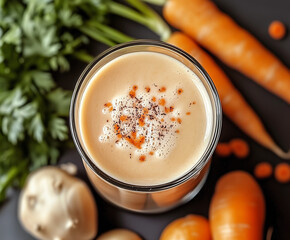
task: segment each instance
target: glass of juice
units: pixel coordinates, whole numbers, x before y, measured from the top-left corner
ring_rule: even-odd
[[[196,60],[183,51],[171,45],[162,42],[150,40],[139,40],[112,47],[95,58],[82,73],[75,87],[72,99],[70,113],[70,126],[74,142],[81,157],[90,180],[99,194],[108,201],[122,208],[136,212],[153,213],[165,211],[188,201],[196,195],[205,183],[209,170],[211,157],[219,139],[221,128],[221,107],[218,95],[214,85],[208,74]]]

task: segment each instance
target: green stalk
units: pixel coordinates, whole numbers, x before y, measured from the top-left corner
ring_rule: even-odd
[[[137,0],[126,0],[130,5],[134,7],[146,16],[151,19],[155,22],[155,27],[157,30],[158,35],[161,37],[161,40],[166,40],[170,37],[171,33],[171,31],[169,27],[166,23],[160,16],[159,14],[158,14],[152,9],[147,5],[142,2],[143,1]]]
[[[106,37],[101,32],[94,28],[87,26],[84,25],[79,28],[79,30],[88,36],[94,39],[95,40],[105,44],[109,46],[113,46],[117,44]]]
[[[167,0],[143,0],[141,1],[156,5],[161,6],[165,5],[165,4]]]
[[[116,2],[110,2],[108,3],[109,9],[109,11],[112,13],[123,17],[139,23],[146,26],[148,25],[148,21],[146,17],[142,16],[141,14],[130,8],[124,5],[120,4]]]
[[[102,32],[103,34],[112,40],[118,43],[122,43],[134,40],[132,37],[128,36],[117,30],[101,23],[94,21],[90,21],[89,20],[88,25],[96,28]]]
[[[84,62],[89,63],[94,59],[93,56],[90,55],[84,51],[75,51],[76,52],[72,53],[72,56]]]
[[[152,13],[151,12],[149,17],[148,14],[148,9],[145,9],[144,6],[141,6],[142,10],[146,12],[146,16],[144,13],[144,15],[124,5],[120,4],[116,2],[110,2],[108,3],[109,11],[112,13],[139,23],[147,27],[157,34],[159,36],[160,36],[161,40],[167,40],[170,35],[170,31],[168,27],[168,26],[163,23],[160,22],[161,18],[159,19],[155,17],[152,17]],[[135,3],[131,2],[139,8],[141,2],[137,0],[133,0],[135,1]]]
[[[143,1],[137,0],[126,0],[126,2],[127,2],[132,6],[138,10],[145,15],[147,15],[149,17],[154,17],[159,16],[158,14],[147,5],[142,2]]]
[[[26,166],[23,163],[18,166],[11,167],[7,173],[8,174],[3,175],[0,179],[0,202],[2,202],[5,198],[7,188],[8,188],[20,173],[20,172],[24,170],[22,169]]]

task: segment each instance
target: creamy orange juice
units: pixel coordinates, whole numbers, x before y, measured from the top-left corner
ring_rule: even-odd
[[[118,180],[126,183],[145,186],[161,184],[172,181],[183,175],[192,169],[201,157],[209,143],[211,137],[213,125],[213,117],[211,102],[206,89],[197,75],[182,63],[171,57],[161,53],[151,52],[139,52],[137,53],[128,53],[118,57],[107,63],[98,70],[88,83],[80,100],[79,120],[80,134],[85,150],[96,166],[109,175]]]

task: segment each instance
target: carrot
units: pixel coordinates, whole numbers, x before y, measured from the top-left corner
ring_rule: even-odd
[[[285,25],[281,22],[276,20],[276,21],[271,22],[270,26],[269,24],[268,32],[270,36],[274,39],[279,40],[283,38],[284,38],[284,37],[286,33],[286,29]]]
[[[286,183],[290,181],[290,168],[289,164],[285,163],[279,163],[275,168],[275,177],[277,181],[282,183]]]
[[[271,240],[272,239],[273,231],[273,227],[269,227],[267,231],[266,238],[266,240]]]
[[[260,163],[256,165],[254,171],[254,176],[255,174],[256,178],[260,178],[261,179],[270,177],[272,175],[273,169],[271,165],[272,164],[270,164],[266,162],[260,162]]]
[[[216,148],[216,150],[215,150],[218,155],[222,157],[229,157],[227,156],[231,155],[232,151],[228,143],[219,143]]]
[[[245,141],[241,139],[235,138],[237,139],[232,139],[229,144],[232,151],[238,158],[244,158],[248,156],[249,154],[249,146],[246,141]]]
[[[243,131],[264,147],[269,149],[282,158],[290,158],[290,153],[283,152],[275,143],[264,127],[262,122],[243,97],[233,85],[228,77],[210,56],[205,52],[191,39],[186,35],[180,32],[176,32],[171,35],[167,42],[172,44],[182,49],[195,58],[196,58],[209,74],[213,80],[219,94],[224,114],[229,118]]]
[[[241,72],[255,81],[262,86],[283,99],[290,104],[290,72],[288,68],[249,33],[236,24],[230,17],[219,10],[214,3],[209,0],[168,0],[165,4],[163,11],[164,17],[170,24],[186,33],[214,54],[231,67]]]
[[[242,171],[235,171],[224,175],[218,181],[216,186],[214,195],[211,201],[209,215],[211,231],[214,240],[262,240],[263,234],[263,228],[265,217],[265,201],[261,190],[259,186],[251,175]]]
[[[201,216],[197,215],[188,215],[188,216],[181,218],[178,219],[170,223],[163,231],[161,235],[160,240],[194,240],[210,240],[211,236],[209,224],[207,219]]]

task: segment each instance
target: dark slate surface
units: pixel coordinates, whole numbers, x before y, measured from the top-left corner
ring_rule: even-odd
[[[257,144],[245,135],[224,116],[221,140],[227,141],[235,137],[245,138],[251,147],[251,154],[247,159],[225,158],[214,157],[209,177],[206,184],[197,197],[185,205],[166,213],[155,215],[144,215],[132,213],[119,209],[107,203],[94,192],[99,211],[99,233],[118,227],[128,228],[135,231],[147,240],[157,240],[162,230],[170,221],[190,213],[208,216],[208,207],[217,179],[223,174],[232,170],[241,169],[252,173],[254,166],[261,161],[268,161],[274,166],[278,163],[283,161]],[[290,34],[282,41],[275,41],[268,36],[267,29],[270,22],[276,19],[281,20],[290,28],[290,18],[289,14],[290,6],[290,0],[246,0],[242,1],[222,0],[215,0],[218,6],[236,20],[242,26],[247,29],[260,40],[267,47],[275,53],[286,65],[290,68]],[[262,119],[267,129],[280,146],[287,150],[290,145],[290,108],[287,104],[239,73],[225,66],[218,61],[221,66],[231,78],[234,83]],[[265,195],[267,204],[267,214],[265,228],[265,233],[269,226],[274,226],[273,240],[290,240],[290,184],[279,184],[273,177],[259,182]],[[0,207],[0,240],[33,240],[21,227],[17,219],[17,211],[18,191],[10,191],[8,200]],[[112,24],[127,33],[137,38],[158,38],[146,29],[134,23],[116,17],[112,19]],[[64,74],[55,74],[62,86],[71,90],[85,65],[78,62],[72,62],[72,71]],[[74,149],[66,150],[61,158],[60,162],[73,162],[79,166],[78,176],[88,182],[77,151]],[[90,46],[91,52],[96,55],[107,48],[100,44]],[[162,8],[156,8],[160,13]]]

